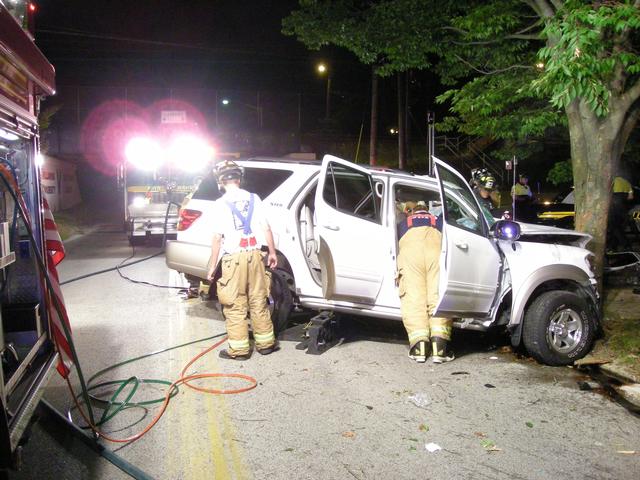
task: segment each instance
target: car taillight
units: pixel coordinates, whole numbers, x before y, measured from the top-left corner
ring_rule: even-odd
[[[179,215],[179,220],[177,228],[178,231],[183,231],[188,229],[193,223],[196,220],[202,215],[201,211],[186,209],[181,209]]]

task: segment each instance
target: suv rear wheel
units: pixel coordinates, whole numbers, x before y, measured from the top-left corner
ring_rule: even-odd
[[[548,365],[569,365],[586,355],[590,350],[595,337],[595,323],[590,316],[590,311],[584,299],[572,292],[564,291],[550,291],[542,294],[531,304],[525,315],[523,329],[523,342],[529,353],[537,360]]]
[[[269,308],[276,335],[285,329],[288,325],[293,304],[293,297],[286,280],[285,273],[280,269],[271,270],[271,291],[269,297]]]

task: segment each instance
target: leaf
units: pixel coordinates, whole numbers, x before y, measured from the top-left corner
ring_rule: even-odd
[[[283,450],[286,452],[293,452],[294,450],[295,449],[290,447]]]
[[[526,421],[526,426],[530,428],[533,428],[534,426],[534,424],[533,423],[528,421],[527,423]]]
[[[419,430],[424,432],[428,432],[430,428],[429,427],[428,425],[424,424],[420,424],[418,428],[419,428]]]
[[[346,438],[354,438],[356,436],[355,432],[351,431],[346,431],[342,433],[342,436]]]
[[[490,439],[486,438],[484,438],[480,442],[483,448],[488,449],[495,447],[495,442]]]

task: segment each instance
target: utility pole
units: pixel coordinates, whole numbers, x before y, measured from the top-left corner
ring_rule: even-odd
[[[404,92],[405,89],[404,72],[398,72],[397,77],[397,92],[398,114],[398,168],[402,170],[406,168],[406,126],[405,124],[406,116],[405,112],[406,108],[406,96]]]
[[[378,77],[375,71],[375,67],[372,67],[371,86],[371,106],[370,129],[370,142],[369,153],[370,151],[369,162],[370,165],[376,165],[377,161],[377,147],[378,125]]]
[[[428,128],[427,143],[428,165],[428,174],[433,176],[433,162],[434,154],[435,132],[434,124],[435,122],[435,116],[434,112],[430,111],[427,114],[427,124]]]

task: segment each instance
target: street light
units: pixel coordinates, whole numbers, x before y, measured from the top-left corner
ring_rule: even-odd
[[[328,67],[325,63],[321,63],[317,65],[317,69],[318,73],[322,75],[326,74],[327,76],[326,90],[325,119],[329,120],[330,116],[330,106],[331,84],[331,75]]]
[[[262,107],[260,103],[260,96],[258,91],[256,99],[256,105],[254,105],[242,102],[234,102],[236,103],[256,111],[258,115],[259,127],[262,128],[263,126],[263,112]],[[232,103],[230,99],[226,98],[221,99],[221,104],[226,107]]]

